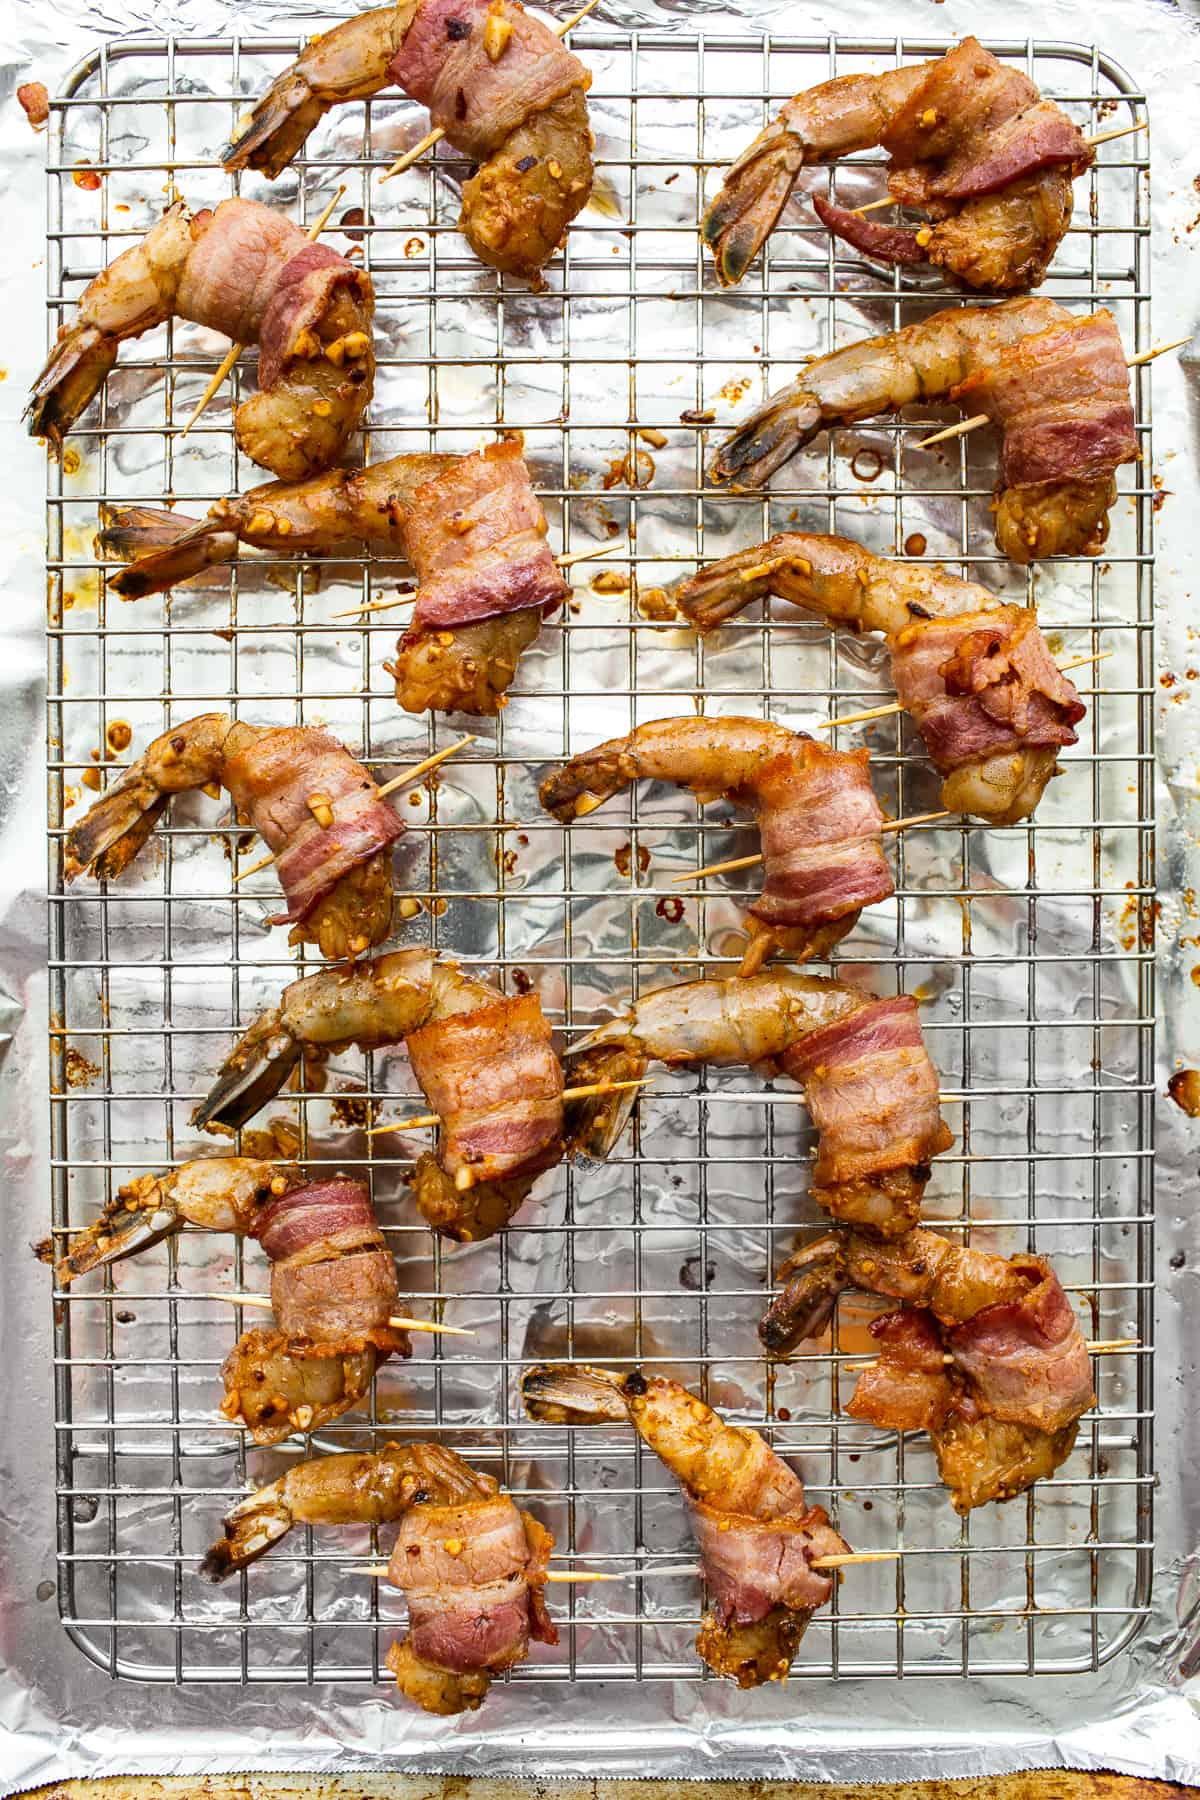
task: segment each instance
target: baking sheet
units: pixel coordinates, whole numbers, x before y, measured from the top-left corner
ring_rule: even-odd
[[[379,1753],[410,1762],[433,1758],[442,1766],[604,1767],[641,1773],[651,1766],[696,1771],[718,1755],[720,1772],[763,1772],[783,1766],[828,1778],[871,1771],[892,1776],[942,1766],[998,1767],[1052,1756],[1174,1772],[1190,1769],[1186,1704],[1163,1684],[1179,1660],[1172,1612],[1181,1558],[1193,1539],[1181,1510],[1186,1497],[1172,1458],[1185,1452],[1186,1396],[1170,1377],[1185,1374],[1179,1338],[1170,1338],[1158,1555],[1165,1573],[1156,1586],[1157,1614],[1132,1648],[1081,1682],[978,1679],[969,1686],[872,1680],[868,1691],[809,1679],[782,1693],[742,1696],[711,1684],[655,1682],[644,1690],[590,1688],[573,1697],[571,1722],[563,1723],[560,1689],[522,1681],[494,1694],[483,1716],[447,1729],[399,1712],[385,1692],[259,1689],[231,1696],[106,1686],[65,1644],[50,1601],[29,1599],[30,1573],[42,1580],[48,1552],[37,1521],[50,1515],[36,1477],[45,1470],[44,1445],[31,1428],[36,1412],[22,1383],[9,1398],[18,1411],[6,1441],[21,1478],[7,1489],[20,1555],[10,1582],[12,1679],[3,1696],[3,1721],[13,1732],[13,1781],[29,1770],[118,1767],[245,1767],[249,1752],[294,1767],[318,1757],[329,1766]],[[1114,48],[1152,95],[1159,220],[1155,235],[1155,339],[1178,336],[1193,323],[1187,308],[1187,151],[1172,148],[1175,82],[1192,50],[1177,14],[1147,13],[1136,45],[1114,19]],[[1168,646],[1161,731],[1169,749],[1187,742],[1187,599],[1178,561],[1171,562],[1172,525],[1184,556],[1193,476],[1183,445],[1187,421],[1187,358],[1174,368],[1158,365],[1154,385],[1161,477],[1169,494],[1156,521],[1161,537],[1157,625]],[[46,1022],[39,989],[36,894],[16,892],[6,912],[16,1049],[5,1060],[3,1078],[14,1092],[8,1118],[16,1127],[8,1158],[23,1205],[21,1239],[39,1235],[45,1220],[44,1145],[39,1144],[38,1060]],[[38,838],[41,789],[36,779],[38,630],[42,607],[37,542],[24,513],[24,555],[9,584],[12,612],[27,590],[30,626],[9,664],[18,702],[4,718],[14,737],[8,766],[29,768],[4,827],[11,853],[4,866],[19,877]],[[1183,781],[1194,787],[1194,771],[1171,763],[1175,781],[1161,796],[1172,809],[1170,849],[1180,916],[1163,894],[1169,995],[1191,992],[1183,855],[1191,841],[1172,811]],[[19,1256],[13,1256],[11,1291],[6,1289],[6,1328],[44,1343],[44,1295]],[[1159,1294],[1187,1283],[1187,1222],[1159,1199],[1168,1241]],[[28,129],[18,115],[3,138],[16,243],[20,243],[20,167],[29,173]],[[34,349],[11,373],[6,397],[16,404],[43,342],[37,308],[25,294]],[[578,709],[576,748],[617,724],[595,705]],[[938,10],[932,30],[989,29],[986,14],[957,18],[948,6]],[[638,716],[653,716],[677,680],[665,657],[660,687],[638,681],[651,695]],[[1190,1048],[1173,1005],[1163,1033],[1169,1050]],[[947,1693],[953,1694],[958,1731],[938,1742]],[[852,1694],[869,1692],[874,1725],[866,1736]],[[772,31],[814,31],[814,20],[772,17]],[[1169,1119],[1167,1171],[1187,1164],[1169,1161],[1173,1134],[1186,1147],[1185,1127]],[[1119,1757],[1094,1721],[1115,1718]],[[35,453],[21,446],[21,467],[40,479]],[[1043,30],[1071,37],[1067,23],[1050,15]],[[611,869],[609,845],[594,857],[594,874]],[[30,495],[17,492],[12,502],[15,521]],[[215,30],[219,22],[208,14],[191,29]],[[54,85],[44,64],[22,71],[39,77]],[[27,237],[35,260],[38,236],[31,218]],[[663,961],[678,943],[663,930]],[[1121,908],[1114,906],[1107,924],[1119,932]],[[854,685],[870,680],[870,668],[852,672]],[[1180,1591],[1186,1631],[1190,1590]],[[271,1739],[256,1745],[256,1720]],[[1168,1309],[1159,1326],[1175,1326]],[[100,1718],[120,1722],[99,1731]],[[1182,1248],[1182,1268],[1169,1266]],[[75,1746],[61,1744],[64,1726]]]

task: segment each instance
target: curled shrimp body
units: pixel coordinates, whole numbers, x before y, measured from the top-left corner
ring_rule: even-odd
[[[585,92],[591,77],[548,28],[510,0],[403,0],[398,5],[369,11],[314,39],[257,104],[249,122],[224,156],[227,169],[255,168],[275,177],[292,161],[319,120],[334,106],[397,86],[428,106],[435,124],[477,167],[464,187],[460,226],[478,258],[489,266],[536,281],[591,191],[593,171]]]
[[[1031,298],[937,312],[911,326],[848,346],[812,361],[796,381],[769,398],[721,446],[710,470],[712,480],[756,488],[823,430],[898,411],[915,401],[950,400],[993,421],[1001,428],[1001,475],[994,504],[996,541],[1004,554],[1024,565],[1042,557],[1096,553],[1105,540],[1109,509],[1116,496],[1115,469],[1138,455],[1127,370],[1114,322],[1107,312],[1077,318],[1050,300]]]
[[[335,738],[315,727],[259,728],[218,713],[203,714],[162,734],[128,767],[65,838],[65,877],[70,882],[86,871],[101,879],[115,879],[136,859],[175,794],[223,787],[230,793],[239,814],[256,827],[274,853],[289,909],[274,922],[291,922],[290,942],[313,942],[331,959],[358,955],[390,934],[393,897],[391,843],[405,828],[393,809],[377,799],[377,786],[368,772]]]
[[[730,1425],[712,1408],[675,1381],[634,1371],[624,1376],[582,1365],[537,1365],[522,1377],[522,1399],[529,1416],[540,1421],[583,1425],[627,1421],[683,1487],[714,1603],[704,1617],[695,1647],[711,1670],[746,1687],[784,1678],[814,1610],[830,1598],[833,1583],[822,1570],[811,1567],[814,1557],[845,1554],[848,1548],[820,1507],[808,1507],[802,1478],[752,1429]]]
[[[65,1287],[82,1274],[137,1254],[190,1225],[217,1232],[247,1235],[265,1200],[285,1193],[301,1180],[293,1166],[250,1157],[198,1158],[165,1173],[144,1175],[123,1186],[94,1222],[74,1237],[70,1250],[55,1261],[51,1239],[37,1247],[40,1260],[53,1263],[56,1283]]]
[[[108,579],[110,585],[123,599],[133,600],[171,588],[211,567],[234,563],[242,546],[283,555],[324,552],[351,541],[391,543],[403,550],[403,521],[421,485],[445,473],[460,460],[450,455],[421,454],[396,457],[360,470],[335,469],[301,482],[273,482],[215,502],[206,520],[195,520],[177,512],[140,506],[117,510],[109,516],[98,541],[102,552],[126,560],[129,566]]]
[[[73,320],[63,326],[47,364],[34,385],[27,413],[31,434],[46,436],[54,450],[103,386],[116,361],[121,344],[176,316],[260,346],[259,389],[234,415],[235,436],[243,453],[284,480],[295,480],[332,465],[343,452],[371,396],[374,373],[372,334],[373,293],[369,276],[323,245],[312,244],[298,227],[268,207],[239,198],[195,213],[177,201],[139,243],[124,252],[86,288]]]
[[[823,955],[854,926],[862,907],[887,898],[895,890],[880,845],[881,812],[870,785],[866,753],[842,753],[771,721],[727,716],[657,720],[571,759],[541,783],[541,804],[564,823],[591,811],[638,779],[662,780],[688,789],[703,803],[723,795],[755,812],[762,837],[765,869],[764,892],[750,909],[751,942],[740,973],[753,974],[778,949],[796,961]]]
[[[293,1466],[283,1477],[247,1496],[224,1517],[225,1535],[211,1546],[199,1570],[203,1578],[216,1583],[251,1564],[282,1540],[298,1524],[337,1526],[391,1523],[399,1519],[419,1492],[436,1490],[448,1504],[470,1498],[478,1480],[454,1454],[432,1444],[388,1444],[377,1454],[344,1453],[320,1457]]]
[[[781,1071],[801,1083],[818,1136],[812,1194],[831,1215],[889,1238],[908,1231],[919,1216],[923,1191],[931,1175],[930,1160],[953,1141],[939,1113],[937,1077],[922,1040],[915,1004],[911,999],[877,1000],[840,981],[779,969],[752,976],[694,982],[653,992],[573,1046],[583,1054],[614,1044],[643,1063],[749,1065],[769,1074]]]
[[[947,811],[971,814],[997,825],[1013,824],[1031,815],[1057,768],[1061,747],[1075,741],[1074,725],[1083,712],[1076,691],[1050,660],[1031,610],[1004,604],[984,587],[952,576],[939,566],[908,563],[875,555],[845,537],[789,532],[705,567],[681,584],[674,596],[680,611],[704,633],[736,615],[754,600],[772,594],[840,628],[885,634],[901,699],[920,730],[926,715],[933,720],[929,747],[943,776],[942,803]],[[990,636],[1023,643],[1020,660],[991,668],[998,686],[989,693],[983,665],[949,694],[944,673],[957,647],[965,644],[979,656],[992,640]]]

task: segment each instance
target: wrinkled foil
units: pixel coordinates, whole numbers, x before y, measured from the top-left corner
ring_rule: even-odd
[[[1200,1654],[1200,1511],[1193,1493],[1200,1432],[1191,1388],[1200,1236],[1192,1207],[1200,1127],[1164,1098],[1158,1119],[1156,1316],[1157,1376],[1155,1571],[1151,1617],[1096,1674],[952,1680],[805,1680],[744,1695],[719,1682],[498,1683],[480,1714],[438,1721],[396,1703],[387,1684],[214,1686],[112,1681],[71,1643],[56,1613],[54,1433],[46,1277],[27,1257],[48,1221],[44,829],[44,471],[41,451],[23,436],[17,415],[45,348],[43,150],[13,99],[18,84],[36,78],[56,93],[69,69],[100,40],[143,31],[193,36],[310,31],[329,21],[323,12],[257,1],[169,0],[152,7],[112,0],[103,7],[9,5],[4,42],[0,161],[7,245],[0,281],[8,326],[0,400],[7,453],[0,503],[5,559],[6,637],[0,712],[0,1119],[11,1230],[2,1276],[6,1423],[0,1443],[0,1645],[0,1782],[6,1792],[73,1775],[397,1768],[439,1772],[880,1781],[997,1773],[1043,1766],[1103,1767],[1200,1784],[1200,1731],[1194,1709]],[[1200,157],[1194,129],[1200,38],[1187,12],[1138,0],[1100,0],[1086,12],[1054,0],[1015,20],[1010,5],[918,0],[903,18],[872,0],[682,8],[609,0],[598,15],[606,27],[743,32],[1010,36],[1018,25],[1048,39],[1094,41],[1124,65],[1150,98],[1153,183],[1153,338],[1178,339],[1197,325],[1193,230],[1200,215]],[[1198,353],[1192,347],[1157,364],[1153,376],[1155,467],[1165,497],[1156,520],[1158,923],[1158,1090],[1178,1066],[1200,1065],[1200,959],[1194,894],[1200,891],[1200,767],[1196,757],[1193,595],[1197,516]],[[600,694],[571,714],[574,748],[628,723]],[[482,958],[488,940],[449,930],[444,940]],[[534,757],[559,749],[532,720],[527,752]],[[515,1290],[540,1291],[528,1266],[509,1272]],[[529,948],[556,939],[534,921]],[[660,1339],[672,1329],[669,1309],[653,1321]],[[486,1383],[463,1403],[488,1403]],[[616,991],[600,983],[588,1003]]]

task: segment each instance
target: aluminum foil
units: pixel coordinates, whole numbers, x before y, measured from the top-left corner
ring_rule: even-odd
[[[0,1122],[14,1230],[3,1276],[3,1332],[10,1371],[2,1442],[0,1776],[5,1792],[74,1775],[391,1768],[463,1773],[780,1777],[857,1781],[994,1773],[1036,1766],[1103,1767],[1200,1783],[1193,1668],[1200,1668],[1199,1522],[1189,1480],[1197,1461],[1191,1321],[1200,1244],[1191,1204],[1200,1126],[1163,1099],[1157,1162],[1155,1575],[1150,1616],[1098,1673],[929,1679],[809,1679],[748,1694],[691,1678],[686,1636],[664,1624],[656,1655],[680,1676],[567,1685],[526,1679],[496,1686],[481,1714],[436,1721],[397,1705],[386,1683],[257,1683],[246,1687],[112,1680],[69,1639],[56,1611],[54,1419],[46,1281],[24,1248],[46,1230],[48,1204],[44,844],[44,473],[41,451],[22,436],[17,415],[44,349],[44,190],[41,146],[12,97],[21,82],[40,79],[52,91],[96,41],[144,31],[195,36],[312,31],[327,15],[276,5],[189,3],[78,9],[9,5],[0,129],[5,226],[10,247],[0,278],[10,328],[1,396],[8,454],[0,505],[7,559],[0,862]],[[1190,349],[1154,367],[1156,542],[1159,1091],[1177,1067],[1200,1065],[1198,809],[1191,579],[1200,491],[1196,475],[1197,357]],[[1150,258],[1154,340],[1181,338],[1197,325],[1192,231],[1200,218],[1200,159],[1193,124],[1200,41],[1186,12],[1137,0],[1101,0],[1085,15],[1053,0],[1021,23],[1047,39],[1093,41],[1127,68],[1150,98],[1153,188]],[[945,0],[900,19],[872,1],[689,10],[610,1],[596,30],[803,34],[1008,37],[1015,26],[1010,7]],[[510,1355],[552,1347],[552,1329],[539,1333],[539,1300],[555,1294],[556,1248],[532,1244],[510,1255]],[[607,698],[626,679],[601,641],[568,721],[575,749],[628,724],[627,704]],[[576,1015],[611,1004],[622,979],[602,973],[613,846],[630,834],[625,814],[580,877],[595,888],[596,980],[575,993]],[[547,863],[531,870],[523,935],[507,952],[528,955],[547,1003],[555,1007],[553,905],[537,903]],[[507,755],[537,760],[561,750],[558,706],[514,708]],[[643,1125],[642,1154],[661,1157],[696,1128],[681,1089],[669,1091]],[[646,1356],[688,1353],[676,1335],[692,1316],[667,1304],[641,1321]],[[639,682],[641,718],[666,710],[677,668],[668,641]],[[657,856],[692,855],[679,810],[635,815]],[[481,916],[455,906],[440,940],[479,958],[496,950]],[[468,826],[487,819],[487,794],[466,779],[445,786],[444,817]],[[744,1358],[717,1372],[721,1398],[752,1413],[764,1397]],[[518,1448],[517,1470],[527,1487],[553,1487],[554,1449],[532,1437]],[[465,1378],[457,1402],[485,1424],[501,1390],[479,1369]],[[578,1222],[618,1204],[620,1174],[577,1187]],[[650,1508],[671,1546],[684,1544],[677,1503],[660,1478]],[[866,921],[857,959],[884,978],[890,934]],[[454,883],[465,892],[495,881],[483,853],[463,848]],[[912,920],[935,987],[940,923],[933,905]],[[793,683],[820,682],[825,653],[815,636],[802,642]],[[649,923],[639,949],[663,962],[680,952],[678,935]],[[473,426],[468,393],[447,382],[442,424]],[[538,428],[528,440],[542,482],[553,468],[554,432]],[[721,1193],[733,1237],[756,1178]],[[620,1329],[609,1301],[576,1313],[595,1333]],[[197,1287],[230,1270],[197,1254],[184,1268]],[[584,491],[597,488],[615,446],[596,443]],[[709,663],[718,690],[745,678],[735,658]],[[708,948],[737,920],[734,904],[709,914]],[[389,739],[397,754],[424,737],[401,719]],[[414,1247],[404,1270],[417,1288],[430,1267]],[[532,783],[524,783],[508,816],[533,814]],[[468,354],[452,320],[438,355]],[[607,1601],[578,1601],[577,1616],[602,1622]],[[199,1418],[211,1399],[211,1376],[187,1403]],[[119,471],[129,488],[153,472],[131,464]],[[1004,1050],[975,1079],[1003,1079]],[[264,1567],[263,1584],[286,1599],[281,1575]],[[138,1119],[121,1121],[135,1161]],[[538,420],[536,375],[529,370],[530,419]],[[879,669],[868,657],[857,671],[865,688]],[[511,381],[509,423],[525,424]],[[263,964],[264,998],[282,977]],[[1108,911],[1102,929],[1120,936],[1121,918]],[[603,1237],[579,1242],[604,1260]],[[737,1126],[722,1151],[736,1161]]]

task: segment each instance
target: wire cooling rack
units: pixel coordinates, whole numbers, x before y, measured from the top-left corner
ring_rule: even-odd
[[[716,292],[696,232],[706,190],[785,96],[826,77],[942,53],[946,42],[621,35],[590,24],[576,39],[594,74],[597,190],[537,295],[478,266],[455,229],[463,164],[439,154],[382,188],[378,171],[424,130],[424,116],[398,95],[335,112],[279,183],[241,182],[307,223],[345,182],[336,214],[376,283],[380,358],[365,455],[471,448],[495,423],[522,430],[556,545],[611,553],[574,569],[572,602],[525,658],[507,710],[415,796],[398,881],[423,907],[399,934],[497,968],[508,988],[535,987],[568,1039],[638,990],[736,962],[739,889],[681,898],[670,877],[753,842],[725,811],[645,787],[565,832],[537,809],[537,777],[552,759],[664,713],[760,712],[797,726],[891,697],[881,648],[763,608],[701,644],[660,616],[653,589],[693,566],[794,523],[947,564],[1038,605],[1052,645],[1069,654],[1111,653],[1082,675],[1090,712],[1034,823],[1001,832],[954,822],[893,837],[897,893],[838,946],[836,967],[871,990],[916,992],[958,1142],[938,1163],[927,1212],[977,1243],[1049,1253],[1098,1337],[1136,1336],[1142,1349],[1097,1360],[1100,1403],[1059,1475],[1010,1505],[955,1518],[922,1438],[902,1440],[842,1417],[844,1356],[862,1353],[869,1303],[848,1296],[829,1342],[771,1370],[753,1334],[778,1260],[819,1218],[807,1197],[810,1136],[802,1109],[746,1072],[661,1075],[608,1165],[549,1174],[503,1237],[466,1249],[431,1243],[404,1190],[405,1156],[360,1128],[415,1091],[402,1054],[346,1054],[271,1111],[299,1123],[301,1156],[367,1172],[408,1294],[479,1335],[419,1342],[413,1362],[381,1371],[370,1413],[265,1454],[217,1416],[218,1368],[237,1331],[259,1321],[200,1295],[267,1284],[259,1251],[192,1231],[54,1302],[60,1610],[75,1644],[113,1674],[154,1681],[377,1681],[401,1610],[387,1589],[351,1572],[371,1533],[298,1531],[245,1577],[213,1591],[196,1567],[232,1499],[307,1453],[433,1431],[506,1480],[590,1566],[629,1572],[629,1585],[557,1591],[562,1642],[513,1672],[517,1681],[700,1677],[692,1642],[701,1599],[681,1501],[661,1467],[620,1429],[569,1433],[524,1422],[515,1387],[526,1360],[567,1355],[671,1371],[791,1454],[855,1547],[904,1549],[898,1561],[853,1569],[807,1632],[795,1677],[1094,1669],[1131,1641],[1147,1608],[1151,1560],[1152,537],[1147,370],[1135,375],[1142,462],[1125,476],[1104,558],[1021,572],[998,559],[988,526],[992,444],[977,436],[918,453],[930,410],[823,438],[760,497],[704,489],[705,445],[809,356],[953,302],[942,287],[889,279],[819,231],[802,194],[741,289]],[[394,594],[400,569],[383,559],[248,562],[166,599],[124,605],[108,593],[91,544],[99,507],[138,498],[196,509],[263,478],[236,455],[227,388],[183,443],[180,432],[226,344],[179,324],[133,344],[49,478],[49,729],[52,1212],[60,1246],[129,1177],[223,1147],[197,1140],[187,1116],[237,1032],[294,974],[266,875],[230,885],[237,826],[223,804],[189,796],[121,882],[62,888],[61,838],[98,776],[169,723],[221,705],[256,723],[323,719],[375,767],[391,769],[452,740],[464,723],[400,715],[382,668],[403,614],[332,615]],[[143,40],[102,48],[77,70],[49,121],[48,273],[52,331],[96,271],[147,228],[175,190],[199,206],[231,192],[217,155],[242,109],[303,46],[301,40]],[[1114,312],[1129,351],[1149,347],[1147,133],[1102,148],[1044,291]],[[1090,128],[1145,119],[1144,100],[1109,57],[1076,44],[996,42]],[[936,805],[937,781],[902,719],[867,728],[880,798],[899,816]],[[860,201],[880,190],[878,157],[803,180]]]

